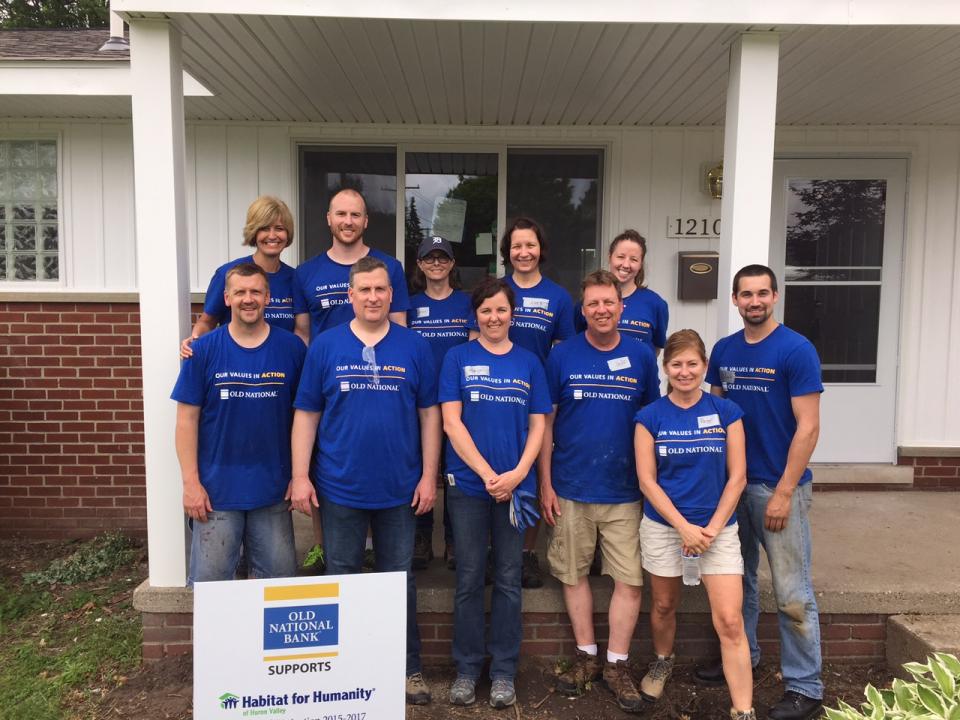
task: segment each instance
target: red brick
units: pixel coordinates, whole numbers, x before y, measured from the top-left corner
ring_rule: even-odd
[[[879,625],[865,625],[852,627],[852,638],[856,639],[885,640],[886,636],[886,626],[881,624]]]

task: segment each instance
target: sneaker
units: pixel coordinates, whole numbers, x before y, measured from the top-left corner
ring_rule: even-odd
[[[508,678],[496,678],[492,682],[489,701],[489,705],[496,709],[501,709],[513,705],[516,701],[516,693],[513,680]]]
[[[613,694],[619,707],[626,712],[642,712],[643,701],[634,681],[627,662],[623,661],[608,662],[604,664],[602,676],[604,683]]]
[[[668,657],[658,656],[656,660],[649,665],[649,669],[645,676],[642,678],[640,691],[644,699],[650,702],[655,702],[661,697],[666,683],[672,673],[674,662],[674,655],[672,654]]]
[[[406,677],[405,689],[406,703],[413,705],[425,705],[430,703],[432,698],[430,690],[423,678],[422,673],[416,672]]]
[[[730,713],[730,720],[758,720],[754,709],[752,708],[746,711],[741,711],[731,708]]]
[[[807,720],[819,716],[822,710],[822,700],[807,697],[798,692],[787,690],[780,701],[769,709],[767,717],[771,720]]]
[[[451,686],[449,692],[449,701],[451,705],[462,706],[472,705],[475,701],[475,680],[467,677],[458,676]]]
[[[522,564],[521,587],[530,589],[542,587],[543,582],[536,552],[524,550],[522,556]]]
[[[434,556],[433,553],[431,538],[426,533],[415,533],[415,539],[412,563],[413,570],[421,570],[425,569]]]
[[[371,548],[365,548],[362,564],[362,571],[373,571],[375,568],[375,551]]]
[[[568,696],[577,696],[583,694],[587,684],[596,680],[600,677],[602,668],[601,661],[597,655],[592,655],[577,649],[571,667],[557,677],[557,690],[561,693]]]
[[[307,574],[320,575],[324,574],[326,567],[324,551],[322,544],[315,544],[306,554],[302,563],[302,568]]]

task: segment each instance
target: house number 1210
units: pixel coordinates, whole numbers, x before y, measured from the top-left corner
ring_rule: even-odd
[[[719,237],[720,233],[720,219],[668,217],[667,230],[667,237],[675,238],[694,237]]]

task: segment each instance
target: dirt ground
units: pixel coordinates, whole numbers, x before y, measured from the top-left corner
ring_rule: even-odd
[[[554,664],[543,660],[524,659],[517,681],[519,699],[516,707],[497,711],[485,704],[490,683],[480,683],[477,704],[468,708],[451,707],[446,701],[446,690],[456,675],[451,667],[426,668],[425,676],[434,694],[434,702],[430,706],[407,707],[406,720],[440,720],[448,718],[482,720],[497,718],[540,720],[614,720],[629,717],[615,706],[611,693],[597,685],[581,698],[568,699],[554,692]],[[146,718],[186,720],[191,717],[191,696],[192,662],[188,656],[168,659],[146,667],[131,677],[123,686],[112,691],[99,704],[96,717],[123,720]],[[704,689],[692,684],[692,666],[680,666],[669,683],[664,696],[657,704],[646,706],[643,716],[652,720],[717,720],[728,717],[729,699],[725,688]],[[892,678],[884,667],[849,665],[828,665],[823,676],[827,686],[827,704],[835,706],[839,697],[857,706],[862,697],[863,688],[868,682],[884,687]],[[764,717],[766,709],[782,697],[777,667],[762,664],[757,674],[755,703],[759,717]]]
[[[523,658],[517,679],[518,703],[513,708],[497,711],[487,705],[489,682],[482,682],[478,687],[476,704],[468,708],[451,707],[446,700],[446,692],[455,675],[452,666],[426,667],[424,675],[433,692],[434,702],[429,706],[407,707],[406,720],[476,719],[499,718],[542,720],[557,718],[563,720],[610,720],[628,716],[617,708],[610,693],[600,685],[591,688],[582,698],[570,699],[554,692],[554,660]],[[107,682],[96,694],[84,694],[66,708],[64,717],[87,717],[107,720],[187,720],[192,717],[192,658],[184,655],[145,665],[129,673],[111,687]],[[703,689],[692,683],[692,665],[677,667],[660,702],[645,707],[643,716],[655,720],[708,720],[728,717],[729,699],[725,688]],[[883,688],[893,679],[884,666],[828,665],[824,671],[828,705],[835,706],[839,697],[856,706],[862,699],[863,687],[869,682]],[[3,540],[0,544],[0,581],[15,585],[23,572],[44,567],[49,560],[69,552],[70,543],[37,543]],[[757,672],[755,704],[760,718],[782,695],[777,666],[764,663]],[[147,567],[141,556],[134,570],[144,576]],[[635,669],[639,678],[647,668],[638,665]],[[130,622],[139,622],[139,614],[130,614]],[[130,592],[139,583],[131,582]]]

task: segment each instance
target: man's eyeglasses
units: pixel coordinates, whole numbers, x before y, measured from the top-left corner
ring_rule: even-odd
[[[373,346],[364,346],[362,350],[362,360],[369,365],[372,372],[372,380],[375,385],[379,385],[380,379],[376,360],[375,349]]]

